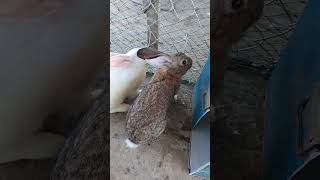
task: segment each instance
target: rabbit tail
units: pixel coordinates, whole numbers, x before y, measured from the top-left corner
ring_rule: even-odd
[[[128,139],[126,139],[125,142],[128,148],[129,146],[130,149],[134,149],[138,147],[139,145],[134,143]]]

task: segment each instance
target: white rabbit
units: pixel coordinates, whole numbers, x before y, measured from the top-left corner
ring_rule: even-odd
[[[146,63],[150,64],[151,66],[158,67],[163,64],[166,60],[162,57],[166,55],[166,54],[151,48],[135,48],[124,54],[115,53],[111,52],[110,55],[110,113],[124,112],[128,111],[130,105],[123,102],[125,99],[131,96],[135,96],[139,94],[138,88],[144,81],[146,77],[146,73],[147,69],[146,67]]]
[[[138,89],[141,84],[145,79],[146,75],[146,65],[144,61],[139,58],[135,55],[131,55],[127,54],[126,55],[120,54],[114,55],[110,59],[110,113],[122,112],[126,112],[129,108],[129,104],[123,102],[127,97],[137,95],[138,93]]]
[[[69,112],[69,106],[78,112],[77,105],[82,106],[77,101],[82,98],[86,88],[97,73],[102,68],[105,61],[106,44],[105,19],[105,1],[101,0],[93,1],[81,0],[73,1],[51,0],[36,1],[30,0],[0,1],[0,80],[1,84],[0,93],[0,164],[21,159],[30,159],[49,158],[55,155],[64,144],[64,136],[41,131],[44,120],[49,113],[60,114],[61,110]]]

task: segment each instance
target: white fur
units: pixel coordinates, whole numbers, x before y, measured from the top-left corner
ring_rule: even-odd
[[[147,72],[146,63],[152,66],[158,67],[164,64],[170,60],[170,58],[163,56],[158,57],[151,59],[143,60],[137,56],[137,51],[142,48],[134,48],[125,54],[121,54],[113,52],[110,52],[111,58],[114,56],[119,56],[123,55],[129,57],[130,62],[129,65],[125,65],[122,67],[119,66],[115,67],[110,66],[110,113],[125,112],[129,110],[129,105],[124,103],[124,100],[130,96],[135,96],[142,92],[138,90],[139,86],[143,83],[146,77],[146,70]]]
[[[127,97],[136,95],[139,93],[138,89],[144,81],[146,77],[146,72],[147,70],[145,61],[137,57],[137,52],[140,48],[136,48],[129,51],[126,55],[130,57],[131,62],[128,66],[124,67],[118,67],[114,68],[110,67],[110,113],[122,112],[126,112],[129,108],[129,104],[124,104],[123,102]],[[110,54],[116,54],[115,52]]]
[[[178,94],[174,95],[174,99],[177,103],[178,99],[178,95],[176,95]]]
[[[138,147],[140,145],[138,145],[134,143],[128,139],[126,139],[125,142],[128,148],[129,146],[130,149],[134,149]]]

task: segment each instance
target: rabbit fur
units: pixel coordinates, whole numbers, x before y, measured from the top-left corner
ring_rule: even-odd
[[[110,113],[125,112],[129,109],[130,105],[124,102],[125,99],[129,97],[134,97],[138,95],[139,91],[138,89],[144,81],[146,77],[146,73],[147,69],[146,64],[147,63],[155,67],[159,66],[163,60],[161,56],[165,54],[151,48],[135,48],[124,54],[110,52]]]
[[[139,49],[134,49],[125,54],[110,53],[111,56],[110,61],[110,113],[125,112],[129,109],[129,104],[124,103],[125,99],[130,96],[134,96],[138,94],[138,89],[141,83],[145,80],[146,74],[146,63],[142,59],[138,58],[136,54],[132,53],[137,51]]]
[[[177,92],[180,86],[181,81],[181,77],[191,68],[192,64],[192,59],[183,53],[177,53],[170,56],[168,54],[167,59],[159,69],[154,75],[147,86],[143,89],[130,108],[127,114],[126,133],[128,137],[125,141],[126,145],[130,148],[135,148],[142,144],[147,144],[151,142],[155,139],[162,134],[165,129],[167,122],[166,115],[170,104],[174,96]]]

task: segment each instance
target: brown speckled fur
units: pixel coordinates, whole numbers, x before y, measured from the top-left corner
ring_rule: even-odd
[[[177,53],[171,56],[172,63],[166,66],[161,67],[155,74],[152,78],[150,82],[142,91],[128,111],[127,117],[126,132],[128,136],[129,140],[137,144],[145,144],[149,143],[162,134],[165,129],[167,123],[166,114],[173,97],[179,89],[181,81],[181,77],[190,69],[192,65],[192,61],[189,57],[182,53]],[[186,65],[179,64],[184,60],[187,62]]]

